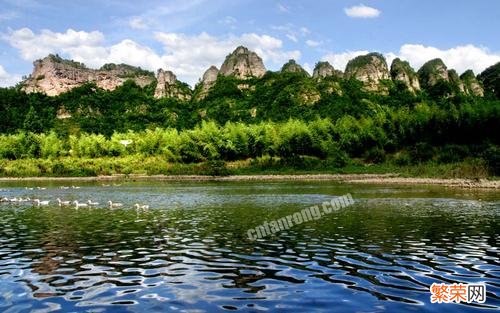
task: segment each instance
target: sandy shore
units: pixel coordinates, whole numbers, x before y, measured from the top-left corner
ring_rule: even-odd
[[[412,178],[400,177],[396,174],[308,174],[304,175],[237,175],[218,177],[195,175],[130,175],[128,176],[122,175],[87,177],[8,177],[0,178],[0,182],[29,181],[68,181],[81,182],[104,181],[126,180],[133,181],[145,181],[149,180],[160,181],[335,181],[351,183],[377,184],[400,185],[438,185],[450,187],[500,189],[500,180],[490,180],[482,179],[478,180],[462,179],[417,178]]]

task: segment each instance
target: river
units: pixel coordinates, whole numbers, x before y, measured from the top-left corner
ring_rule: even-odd
[[[401,186],[361,185],[332,182],[168,182],[61,183],[53,182],[0,183],[0,197],[51,200],[49,206],[36,206],[29,202],[0,202],[0,312],[88,311],[93,312],[222,311],[379,312],[425,311],[434,312],[496,310],[500,309],[500,268],[498,243],[500,214],[500,194],[496,191],[484,191],[428,186]],[[355,203],[312,220],[255,240],[248,237],[248,229],[349,193]],[[431,303],[429,286],[433,283],[485,284],[487,290],[485,303]],[[98,202],[94,207],[57,206],[56,197],[65,201]],[[124,206],[110,209],[107,201],[120,202]],[[149,209],[135,209],[134,203],[149,205]]]

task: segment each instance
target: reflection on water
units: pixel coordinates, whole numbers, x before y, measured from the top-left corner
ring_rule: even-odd
[[[125,183],[119,186],[82,185],[81,189],[62,189],[57,185],[46,185],[47,190],[30,190],[19,184],[1,185],[0,197],[31,197],[55,201],[57,197],[67,200],[96,201],[104,205],[108,200],[125,203],[121,209],[95,208],[33,207],[27,204],[0,203],[0,310],[9,312],[32,311],[125,311],[139,312],[185,310],[213,311],[228,310],[255,311],[384,311],[475,311],[479,309],[500,309],[500,270],[498,244],[500,205],[500,194],[493,192],[479,192],[427,187],[387,187],[325,183],[254,183]],[[247,229],[348,192],[352,194],[357,203],[325,217],[254,242],[246,238]],[[430,304],[428,288],[434,282],[486,283],[488,292],[484,305]],[[147,211],[135,211],[133,203],[146,203],[152,207]]]

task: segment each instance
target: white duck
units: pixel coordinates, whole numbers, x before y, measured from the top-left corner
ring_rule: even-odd
[[[134,205],[136,209],[147,210],[149,209],[149,205],[141,205],[137,203]]]
[[[99,206],[100,203],[98,202],[93,202],[92,200],[88,200],[88,204],[91,206]]]
[[[55,199],[58,201],[59,206],[67,206],[71,205],[71,201],[63,201],[59,198]]]
[[[35,202],[37,206],[45,206],[49,205],[50,201],[48,200],[46,200],[42,201],[38,199],[34,199],[33,202]]]
[[[108,204],[110,208],[116,208],[121,207],[124,205],[121,203],[113,203],[112,201],[108,201]]]
[[[85,203],[81,203],[77,200],[76,199],[73,203],[75,204],[75,207],[76,209],[84,207],[88,207],[89,205]]]

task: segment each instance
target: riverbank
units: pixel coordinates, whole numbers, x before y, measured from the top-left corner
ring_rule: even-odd
[[[169,181],[173,182],[180,181],[286,181],[333,181],[349,183],[370,184],[405,185],[437,185],[449,187],[486,189],[500,189],[500,180],[476,179],[453,179],[433,178],[401,177],[396,174],[387,173],[389,174],[308,174],[286,175],[235,175],[225,176],[187,175],[139,175],[135,174],[129,175],[113,175],[89,177],[4,177],[0,178],[0,182],[33,181],[89,182],[102,181]]]
[[[330,159],[324,160],[306,157],[293,160],[274,158],[251,159],[227,162],[215,161],[185,164],[168,162],[165,158],[153,156],[147,157],[134,155],[126,157],[86,158],[76,158],[64,157],[52,159],[34,159],[0,160],[0,181],[96,181],[119,180],[153,180],[176,181],[207,181],[286,180],[290,181],[321,180],[339,181],[351,183],[392,184],[425,184],[469,188],[500,188],[498,178],[490,175],[487,167],[476,159],[453,163],[443,163],[429,162],[406,165],[399,165],[389,162],[377,164],[367,164],[355,159],[349,164],[340,165]]]

